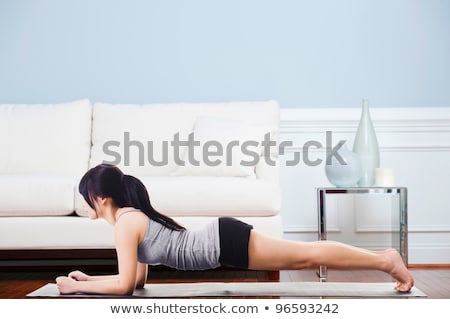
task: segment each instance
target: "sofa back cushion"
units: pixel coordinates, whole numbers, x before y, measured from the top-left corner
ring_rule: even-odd
[[[172,143],[177,139],[182,142],[188,141],[190,134],[194,132],[195,126],[199,118],[222,119],[228,121],[237,121],[254,125],[269,127],[276,131],[279,125],[279,104],[273,100],[265,102],[197,103],[159,104],[114,104],[96,103],[93,108],[92,150],[91,154],[90,167],[105,162],[117,165],[127,173],[141,177],[148,176],[189,175],[201,175],[204,171],[206,176],[215,170],[195,170],[179,171],[179,162],[185,160],[185,148],[175,149]],[[222,170],[220,174],[233,174],[236,170]],[[213,134],[211,138],[217,138]],[[265,136],[261,134],[261,139]]]
[[[0,159],[0,174],[30,174],[63,175],[79,179],[87,169],[90,151],[91,115],[92,108],[89,100],[82,100],[69,103],[53,104],[6,104],[0,105],[0,148],[2,152]]]

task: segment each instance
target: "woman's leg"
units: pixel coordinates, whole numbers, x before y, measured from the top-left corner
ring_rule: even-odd
[[[383,271],[389,274],[396,279],[398,283],[396,289],[400,291],[409,291],[414,284],[414,280],[412,276],[405,266],[400,256],[396,250],[392,249],[381,252],[371,251],[332,241],[300,242],[277,239],[265,236],[252,230],[250,235],[249,244],[249,269],[260,270],[285,270],[300,269],[322,265],[337,269],[370,269]]]

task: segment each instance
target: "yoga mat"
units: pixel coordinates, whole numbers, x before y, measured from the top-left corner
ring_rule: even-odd
[[[368,298],[406,298],[427,297],[427,295],[414,286],[411,291],[407,293],[402,293],[395,291],[393,282],[373,283],[360,283],[304,282],[256,282],[252,283],[246,282],[200,282],[195,283],[155,284],[146,284],[143,289],[135,289],[133,296],[125,296],[129,298],[171,298],[194,297],[221,297],[246,296],[250,297],[267,296],[292,297],[345,297]],[[122,296],[104,295],[80,294],[64,295],[60,295],[55,283],[49,283],[29,294],[26,297],[57,298],[116,298]]]

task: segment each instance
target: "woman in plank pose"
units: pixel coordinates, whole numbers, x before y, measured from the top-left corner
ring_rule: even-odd
[[[201,228],[194,230],[186,229],[170,218],[156,211],[151,205],[147,190],[140,180],[132,176],[123,174],[121,170],[111,165],[101,164],[89,170],[80,181],[79,190],[85,201],[85,207],[91,219],[103,218],[115,227],[115,243],[118,261],[118,274],[109,276],[90,276],[79,271],[75,271],[66,276],[55,278],[60,294],[84,293],[125,295],[133,293],[134,289],[143,287],[146,281],[148,265],[160,264],[182,270],[203,270],[226,266],[255,270],[292,270],[323,265],[337,269],[371,269],[384,271],[392,276],[397,282],[395,289],[401,292],[409,292],[415,282],[397,251],[393,249],[378,252],[362,249],[332,241],[296,242],[268,237],[255,231],[252,226],[233,218],[225,217],[218,218]]]

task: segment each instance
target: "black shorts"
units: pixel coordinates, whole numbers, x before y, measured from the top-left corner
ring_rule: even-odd
[[[220,217],[219,222],[220,252],[219,261],[222,266],[227,266],[245,269],[247,269],[249,261],[248,252],[248,248],[250,232],[253,228],[253,226],[231,217]]]

